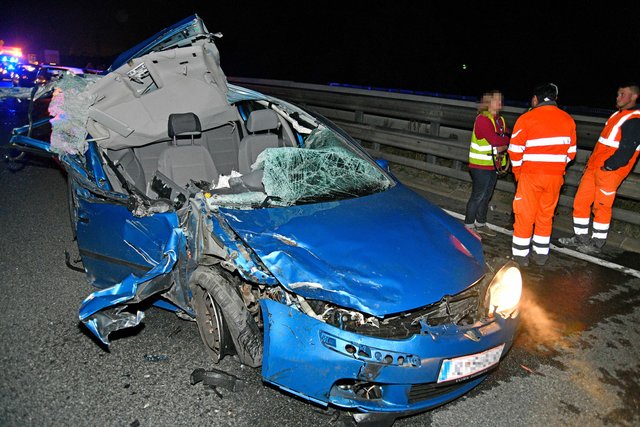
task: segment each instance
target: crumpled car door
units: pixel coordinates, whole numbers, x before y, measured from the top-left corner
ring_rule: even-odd
[[[85,158],[63,155],[60,159],[67,172],[70,183],[70,211],[80,253],[87,276],[94,285],[103,289],[93,293],[84,300],[80,308],[79,318],[102,342],[108,345],[108,336],[110,332],[139,324],[143,317],[142,311],[131,312],[128,306],[158,295],[172,286],[172,278],[164,276],[172,271],[178,256],[179,249],[184,247],[184,234],[179,226],[177,214],[172,210],[161,212],[146,212],[134,214],[137,199],[134,194],[128,195],[113,190],[107,179],[94,143],[90,143]]]
[[[109,200],[95,195],[74,182],[75,219],[78,245],[86,273],[95,286],[102,288],[88,296],[82,303],[79,314],[80,320],[104,343],[108,345],[108,334],[114,331],[139,324],[143,317],[142,311],[131,312],[129,305],[154,297],[170,288],[173,281],[170,274],[179,256],[180,248],[184,248],[184,237],[175,212],[156,213],[142,217],[136,217],[120,199]]]
[[[135,217],[124,204],[112,203],[95,197],[90,193],[82,195],[75,193],[77,241],[84,267],[94,286],[101,288],[110,287],[120,282],[131,274],[141,276],[158,264],[163,256],[163,249],[177,223],[175,212],[159,213],[144,217]]]

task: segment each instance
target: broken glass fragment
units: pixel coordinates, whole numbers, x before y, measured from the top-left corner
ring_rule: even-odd
[[[308,202],[332,200],[354,197],[379,192],[389,188],[391,182],[378,168],[364,158],[358,155],[338,139],[337,135],[327,128],[319,127],[305,141],[306,148],[283,147],[265,149],[258,157],[251,169],[263,169],[264,173],[262,181],[267,195],[278,198],[282,205],[292,205],[298,202]]]

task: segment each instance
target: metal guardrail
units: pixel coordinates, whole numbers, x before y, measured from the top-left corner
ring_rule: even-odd
[[[383,158],[391,162],[465,181],[471,181],[466,166],[473,123],[477,114],[476,102],[410,94],[260,79],[229,78],[233,83],[284,99],[318,112],[342,127],[353,137],[363,142],[374,157]],[[578,152],[575,161],[568,166],[559,206],[570,207],[585,164],[607,118],[571,114],[577,125]],[[640,201],[640,161],[618,190],[617,200],[627,199],[636,202]],[[613,219],[640,226],[640,212],[614,206]],[[512,128],[517,118],[525,109],[506,105],[503,111],[508,127]],[[514,193],[514,183],[507,180],[498,180],[497,190]],[[416,153],[421,153],[425,159],[416,159]]]

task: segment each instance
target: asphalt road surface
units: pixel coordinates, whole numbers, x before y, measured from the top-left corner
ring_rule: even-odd
[[[115,336],[109,353],[97,344],[78,321],[79,304],[92,290],[82,273],[66,268],[64,250],[74,251],[67,209],[65,177],[55,163],[32,158],[23,169],[12,173],[4,164],[0,165],[0,377],[0,425],[5,426],[165,426],[321,426],[350,425],[349,413],[319,408],[262,383],[259,371],[243,366],[229,356],[216,366],[208,359],[194,323],[177,318],[174,314],[158,309],[147,310],[143,326]],[[640,279],[559,253],[554,253],[547,267],[526,269],[522,317],[522,326],[512,350],[488,379],[466,396],[429,412],[396,420],[395,426],[561,426],[640,425]],[[243,379],[244,389],[236,392],[189,385],[193,369],[217,367]],[[510,250],[510,236],[500,234],[484,241],[487,258],[504,257]],[[0,147],[7,142],[6,129],[16,122],[15,104],[0,101],[2,128]],[[639,254],[607,252],[602,257],[639,269]]]

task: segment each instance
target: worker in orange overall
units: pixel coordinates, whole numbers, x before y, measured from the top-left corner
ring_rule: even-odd
[[[566,166],[576,156],[576,125],[570,115],[557,107],[556,101],[558,93],[558,87],[550,82],[536,87],[531,101],[532,109],[520,116],[514,126],[508,150],[517,187],[513,203],[513,210],[515,217],[512,245],[512,257],[522,266],[528,266],[530,247],[534,250],[531,259],[536,265],[543,265],[548,261],[553,217],[563,183]]]
[[[618,110],[608,119],[587,163],[576,194],[574,198],[573,211],[573,220],[574,236],[559,239],[560,243],[566,246],[576,247],[580,251],[588,253],[598,252],[606,242],[612,214],[612,208],[617,189],[631,171],[640,153],[640,110],[637,105],[640,88],[637,84],[630,84],[619,87],[615,104]],[[590,215],[593,210],[592,234],[589,238]]]

